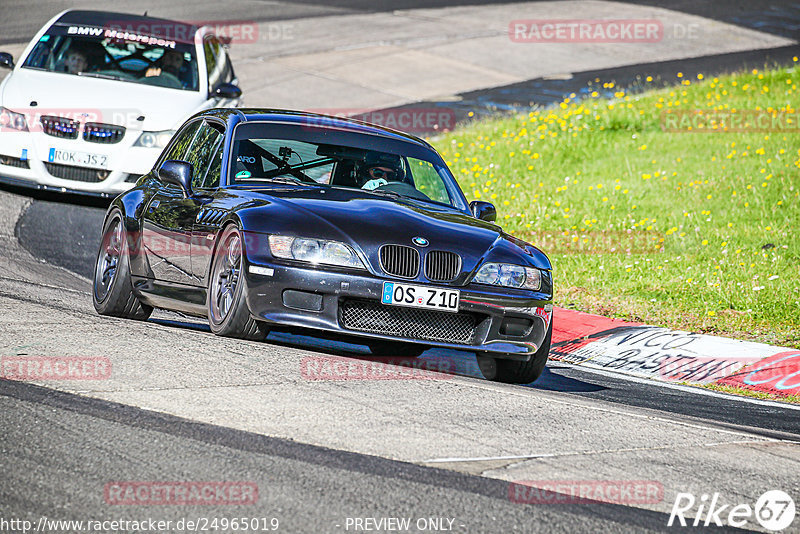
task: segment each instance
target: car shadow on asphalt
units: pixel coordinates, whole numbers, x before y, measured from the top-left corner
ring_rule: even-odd
[[[574,393],[584,393],[601,391],[607,389],[606,387],[561,375],[558,370],[568,368],[564,365],[555,365],[551,362],[544,370],[544,371],[537,381],[525,386],[534,389]]]
[[[307,332],[280,329],[271,331],[265,342],[271,345],[317,352],[328,356],[380,363],[388,365],[413,367],[421,370],[482,379],[484,378],[478,366],[475,353],[448,349],[431,348],[416,358],[409,358],[389,356],[373,356],[367,347],[358,343],[357,338],[347,338],[340,336],[329,337],[313,335]],[[550,362],[538,380],[523,387],[542,390],[578,393],[597,392],[608,388],[599,385],[560,375],[559,370],[568,367]],[[150,318],[151,322],[165,326],[210,333],[208,325],[204,321],[188,318],[176,319]]]

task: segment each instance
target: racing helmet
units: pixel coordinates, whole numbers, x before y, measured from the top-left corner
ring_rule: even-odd
[[[405,175],[401,157],[393,154],[371,151],[366,154],[363,161],[358,162],[355,167],[355,181],[358,187],[362,187],[372,181],[399,182],[403,182]]]

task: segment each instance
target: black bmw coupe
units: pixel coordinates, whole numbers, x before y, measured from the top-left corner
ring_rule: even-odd
[[[551,262],[541,250],[504,232],[495,223],[496,209],[488,202],[468,202],[441,156],[425,140],[363,122],[299,112],[255,109],[214,109],[195,115],[181,127],[149,173],[141,177],[134,188],[117,197],[107,211],[95,270],[93,300],[99,314],[145,320],[155,307],[206,317],[215,334],[256,340],[264,338],[270,328],[302,328],[337,335],[357,336],[377,356],[417,356],[431,346],[474,351],[486,378],[513,383],[531,383],[541,375],[551,346],[553,285]]]

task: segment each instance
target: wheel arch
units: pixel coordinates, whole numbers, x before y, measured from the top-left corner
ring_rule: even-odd
[[[213,268],[218,249],[220,245],[221,237],[227,228],[231,226],[236,226],[240,232],[244,233],[242,222],[236,213],[229,213],[220,224],[215,237],[214,246],[211,252],[211,256],[212,260],[208,262],[207,270],[205,274],[206,280],[210,280],[211,272]],[[243,250],[243,261],[246,261],[246,255]],[[242,247],[246,246],[243,238],[242,240]]]

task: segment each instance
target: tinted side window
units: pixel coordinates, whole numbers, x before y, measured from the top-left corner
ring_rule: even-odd
[[[216,145],[213,158],[203,181],[202,187],[207,188],[214,188],[219,186],[221,175],[222,149],[222,136],[220,136],[220,140]]]
[[[193,187],[203,187],[204,179],[222,135],[217,129],[211,126],[206,122],[202,120],[200,128],[197,132],[186,156],[184,160],[193,165],[193,174],[192,183]]]
[[[223,46],[216,37],[211,36],[205,39],[204,44],[204,52],[206,61],[209,90],[211,91],[221,83],[226,81],[225,76],[228,66]]]
[[[202,124],[202,121],[196,121],[187,126],[176,134],[174,142],[164,154],[163,152],[159,165],[167,160],[183,160],[187,150],[192,143],[196,133]]]
[[[225,69],[223,73],[222,80],[223,82],[230,83],[234,78],[234,74],[231,62],[227,52],[223,47],[223,53]]]
[[[413,177],[415,187],[432,200],[448,204],[451,203],[450,198],[444,183],[438,173],[435,167],[429,162],[408,157],[409,169]]]

